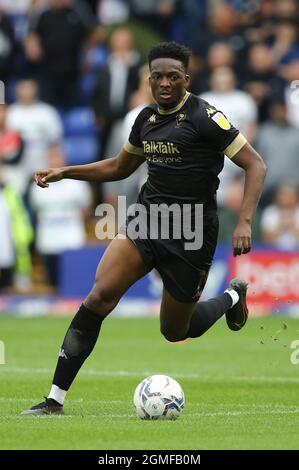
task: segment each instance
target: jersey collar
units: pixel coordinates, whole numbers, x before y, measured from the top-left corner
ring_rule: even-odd
[[[185,95],[176,107],[166,110],[161,109],[158,105],[158,109],[159,114],[164,115],[168,115],[176,112],[180,110],[186,102],[190,95],[190,92],[186,91]]]

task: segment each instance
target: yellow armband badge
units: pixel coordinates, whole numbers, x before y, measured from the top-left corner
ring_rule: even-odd
[[[221,128],[225,130],[229,130],[231,126],[231,125],[224,115],[220,112],[218,112],[210,118]]]

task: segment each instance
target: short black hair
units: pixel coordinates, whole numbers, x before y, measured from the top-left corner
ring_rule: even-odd
[[[148,60],[149,66],[151,66],[151,62],[156,59],[161,58],[169,58],[177,60],[181,62],[184,66],[186,73],[188,69],[189,59],[191,55],[191,50],[181,44],[174,42],[161,42],[151,48],[148,55]]]

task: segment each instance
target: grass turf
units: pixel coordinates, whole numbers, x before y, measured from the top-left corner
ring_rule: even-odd
[[[178,344],[168,343],[161,337],[157,319],[108,319],[104,324],[96,349],[87,361],[70,391],[65,406],[66,415],[45,417],[19,417],[21,411],[41,401],[42,395],[48,392],[60,344],[69,322],[67,318],[19,318],[0,316],[0,340],[5,341],[6,365],[0,365],[0,449],[229,449],[299,449],[299,365],[292,365],[290,360],[292,340],[299,339],[299,321],[277,318],[252,319],[241,332],[229,332],[224,321],[220,321],[202,338]],[[186,394],[186,407],[178,421],[143,421],[135,417],[132,401],[133,391],[141,379],[154,373],[165,373],[179,381]]]

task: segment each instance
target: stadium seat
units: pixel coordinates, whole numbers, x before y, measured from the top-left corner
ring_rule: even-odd
[[[66,113],[62,113],[62,118],[64,130],[66,136],[93,136],[96,134],[96,130],[95,121],[93,113],[90,108],[84,107],[79,107],[71,110]]]
[[[63,148],[66,156],[67,164],[70,165],[74,165],[90,163],[98,160],[99,150],[98,140],[96,136],[70,136],[64,138],[63,144]]]
[[[106,63],[108,55],[107,49],[105,47],[101,46],[94,46],[88,50],[86,56],[85,55],[85,60],[88,65],[89,69],[91,72],[95,72]]]
[[[90,103],[91,99],[92,93],[95,87],[97,75],[96,74],[91,72],[92,73],[83,74],[79,80],[79,93],[80,103],[83,105],[87,105]]]

